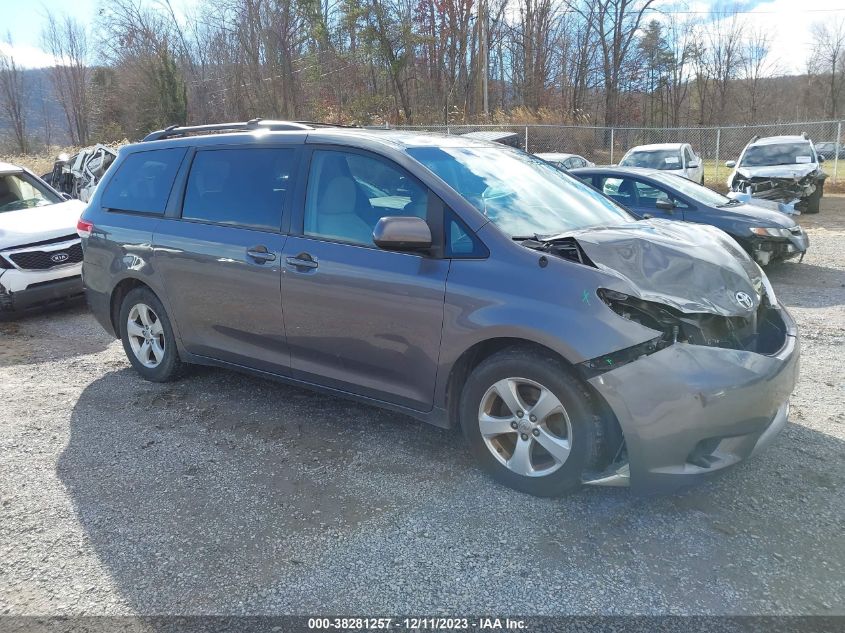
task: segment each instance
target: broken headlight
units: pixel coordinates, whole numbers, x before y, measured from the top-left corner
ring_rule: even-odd
[[[751,233],[760,236],[783,237],[787,238],[791,236],[790,230],[785,228],[779,228],[753,227],[749,229]]]
[[[678,342],[698,345],[736,349],[751,349],[754,345],[757,333],[757,311],[746,317],[728,317],[710,313],[685,313],[663,304],[644,300],[616,291],[600,288],[597,293],[604,303],[620,316],[661,333],[661,336],[653,341],[656,351]]]

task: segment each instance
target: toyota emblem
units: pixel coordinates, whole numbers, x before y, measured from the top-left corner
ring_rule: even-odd
[[[735,295],[736,300],[739,305],[747,310],[752,310],[754,305],[752,297],[748,294],[739,290]]]
[[[69,259],[69,255],[65,252],[59,252],[51,255],[50,260],[55,263],[63,263]]]

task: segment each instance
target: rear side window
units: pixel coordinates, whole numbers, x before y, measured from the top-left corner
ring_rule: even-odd
[[[123,211],[144,213],[163,214],[175,177],[185,153],[185,149],[175,148],[131,153],[124,159],[102,195],[101,203],[104,208]]]
[[[248,148],[199,151],[195,155],[188,180],[183,204],[182,217],[186,219],[266,230],[279,230],[285,201],[291,182],[291,175],[295,165],[295,148]]]

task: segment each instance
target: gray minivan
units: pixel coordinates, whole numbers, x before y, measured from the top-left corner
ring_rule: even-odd
[[[640,220],[597,191],[523,151],[467,138],[256,120],[249,122],[162,130],[122,150],[78,223],[84,250],[83,277],[90,306],[105,330],[121,339],[130,362],[146,380],[171,381],[189,363],[228,367],[352,397],[445,427],[459,426],[480,465],[502,483],[535,495],[557,495],[584,483],[652,490],[673,488],[735,464],[765,446],[787,424],[788,400],[797,379],[799,346],[795,323],[778,301],[764,273],[732,239],[716,228],[655,219]]]

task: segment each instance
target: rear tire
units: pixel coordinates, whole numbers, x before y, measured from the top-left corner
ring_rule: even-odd
[[[605,439],[602,420],[596,414],[588,390],[559,360],[538,350],[511,348],[497,353],[482,362],[470,375],[462,391],[459,410],[461,427],[472,453],[482,468],[498,482],[522,492],[538,496],[558,496],[578,488],[586,471],[596,470],[600,465]]]
[[[142,287],[131,290],[125,297],[121,305],[119,320],[120,333],[125,352],[131,364],[144,379],[154,382],[166,382],[176,379],[183,371],[183,364],[179,356],[172,327],[168,316],[158,297],[149,288]]]

